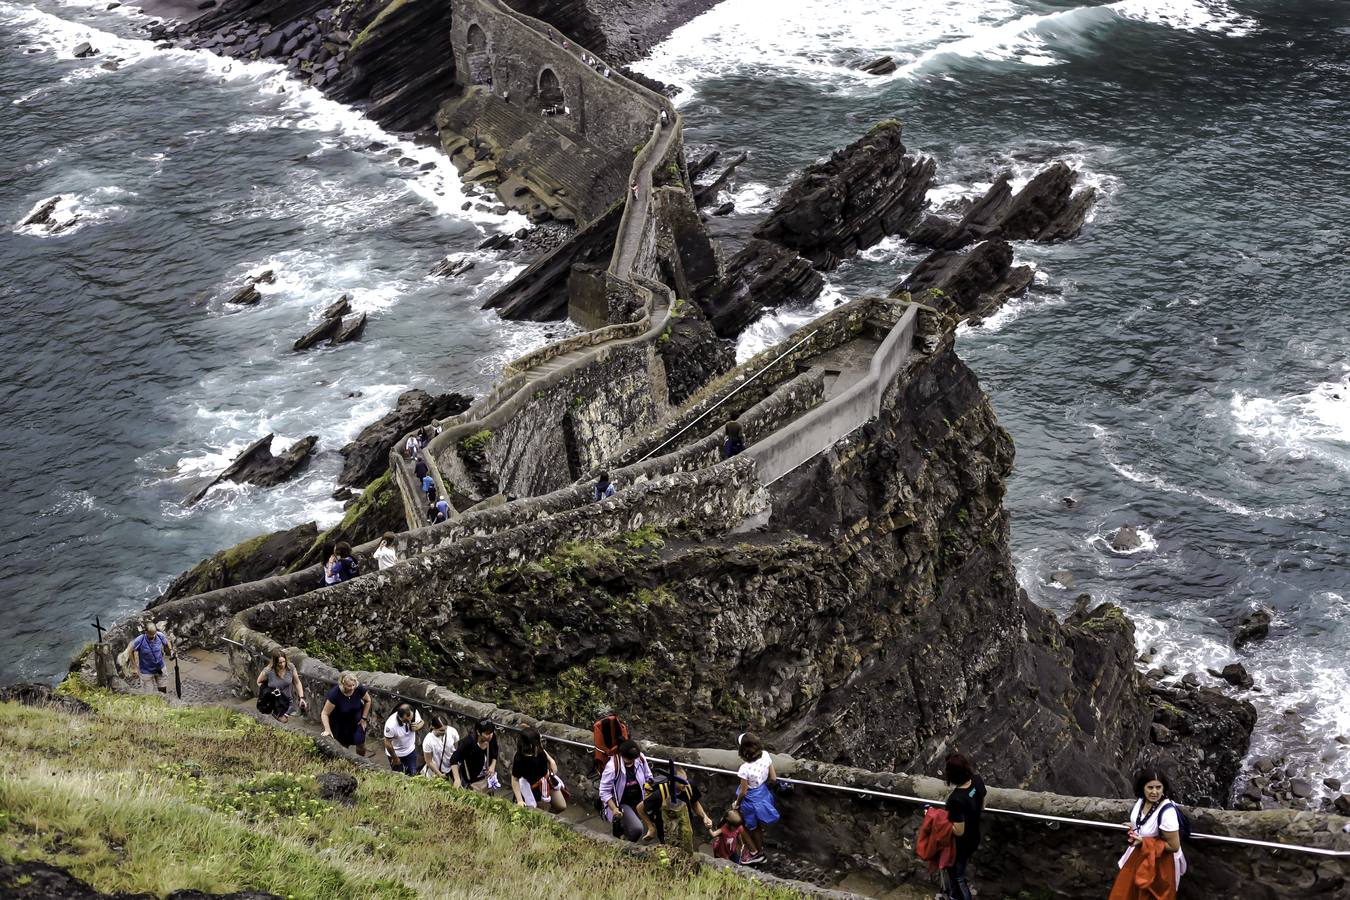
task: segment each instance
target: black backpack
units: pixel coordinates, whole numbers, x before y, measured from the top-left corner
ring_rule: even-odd
[[[1178,823],[1180,840],[1187,843],[1191,841],[1191,824],[1189,818],[1181,807],[1169,800],[1159,811],[1160,818],[1163,811],[1169,806],[1176,812]]]
[[[266,715],[276,715],[286,712],[288,705],[281,690],[277,688],[262,688],[257,702],[257,712]]]

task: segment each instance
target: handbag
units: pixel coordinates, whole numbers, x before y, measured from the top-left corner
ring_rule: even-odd
[[[257,704],[258,712],[267,715],[277,715],[286,710],[279,710],[286,700],[279,688],[261,688]]]

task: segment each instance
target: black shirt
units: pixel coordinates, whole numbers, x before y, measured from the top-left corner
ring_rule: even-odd
[[[949,821],[953,823],[965,823],[964,834],[955,838],[958,859],[968,859],[978,847],[981,837],[980,823],[985,801],[986,789],[980,776],[974,774],[969,787],[954,789],[948,798],[946,807]]]
[[[625,766],[625,784],[623,793],[620,799],[620,806],[629,806],[635,809],[641,806],[643,802],[643,791],[642,786],[639,782],[635,765],[633,766]]]
[[[463,764],[467,773],[467,777],[470,782],[477,780],[484,771],[489,762],[498,758],[498,747],[495,735],[490,741],[486,752],[479,746],[477,736],[471,733],[462,738],[456,746],[455,750],[450,760],[451,765]]]
[[[523,778],[532,785],[544,778],[548,771],[548,760],[546,755],[542,752],[535,756],[528,756],[518,753],[514,756],[511,773],[513,779]]]

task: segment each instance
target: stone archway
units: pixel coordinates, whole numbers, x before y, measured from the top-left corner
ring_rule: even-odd
[[[491,85],[493,80],[492,75],[492,60],[488,47],[487,35],[483,29],[475,23],[470,25],[467,32],[467,69],[469,82],[476,85],[480,84]]]
[[[559,78],[551,68],[544,67],[539,74],[537,87],[540,107],[546,111],[553,109],[560,114],[565,107],[566,99]]]

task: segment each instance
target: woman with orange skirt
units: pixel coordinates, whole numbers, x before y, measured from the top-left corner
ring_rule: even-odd
[[[1180,880],[1186,869],[1186,861],[1180,845],[1180,816],[1175,805],[1169,798],[1170,791],[1166,777],[1156,769],[1146,768],[1135,777],[1134,785],[1137,801],[1132,809],[1128,840],[1130,845],[1118,863],[1120,870],[1108,900],[1176,900]]]

